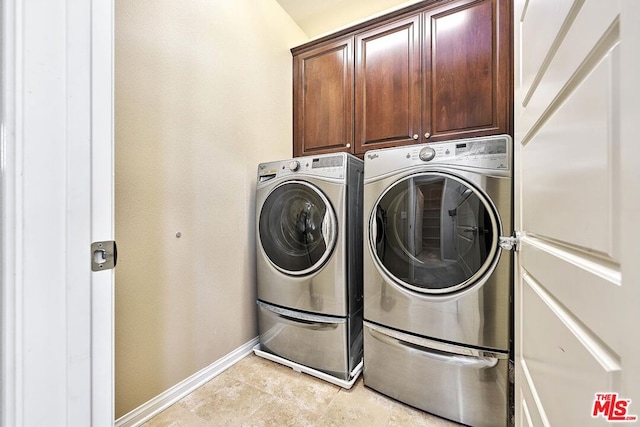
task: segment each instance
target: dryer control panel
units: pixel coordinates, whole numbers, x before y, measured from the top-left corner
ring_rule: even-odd
[[[471,140],[459,142],[455,142],[433,143],[421,149],[418,147],[408,151],[412,159],[417,159],[436,163],[461,164],[488,169],[509,169],[507,141],[505,139],[493,140],[483,140]],[[433,152],[431,159],[428,159],[425,155],[421,153],[423,150]]]
[[[504,171],[510,173],[512,165],[511,160],[512,145],[510,136],[506,135],[465,139],[434,143],[407,146],[369,151],[365,155],[365,178],[379,176],[399,170],[419,166],[431,165],[436,166],[454,166],[471,169],[481,169],[487,171]]]

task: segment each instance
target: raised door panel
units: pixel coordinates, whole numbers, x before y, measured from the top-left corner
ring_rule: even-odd
[[[424,13],[425,50],[424,61],[425,78],[424,93],[423,133],[432,141],[504,133],[510,133],[512,95],[511,97],[510,12],[509,2],[501,0],[490,0],[470,1],[466,0]]]
[[[420,64],[419,15],[415,15],[357,35],[356,42],[355,99],[356,97],[355,124],[356,153],[364,153],[366,150],[415,143],[414,135],[418,136],[420,129]]]
[[[352,151],[353,133],[353,39],[349,37],[311,50],[294,57],[294,156],[308,155],[341,151]]]

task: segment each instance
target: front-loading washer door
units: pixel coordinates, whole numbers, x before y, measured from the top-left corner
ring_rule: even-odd
[[[271,264],[280,271],[289,275],[300,276],[310,274],[322,267],[331,254],[336,244],[337,224],[335,212],[328,200],[317,187],[305,181],[286,181],[273,189],[267,197],[261,209],[259,220],[259,237],[262,248]]]
[[[371,213],[369,243],[374,257],[379,267],[400,286],[425,294],[447,294],[460,291],[475,284],[495,267],[500,233],[500,223],[491,201],[471,184],[453,175],[439,172],[426,172],[405,177],[394,183],[380,196]]]

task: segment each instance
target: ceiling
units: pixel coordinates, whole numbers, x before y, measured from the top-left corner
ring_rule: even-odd
[[[276,0],[298,25],[311,39],[337,30],[396,9],[419,2],[419,0],[295,0]]]

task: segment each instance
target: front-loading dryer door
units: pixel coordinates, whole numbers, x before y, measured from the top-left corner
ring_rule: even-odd
[[[453,175],[439,172],[426,172],[405,177],[391,185],[380,197],[374,207],[370,217],[370,249],[380,268],[399,285],[422,294],[435,295],[449,294],[461,291],[480,282],[495,266],[500,230],[500,221],[489,199],[472,185]]]
[[[273,189],[264,201],[259,218],[259,235],[260,243],[269,262],[278,270],[286,275],[301,276],[310,274],[321,268],[330,256],[336,244],[337,222],[333,208],[325,196],[313,185],[304,181],[286,181]]]

